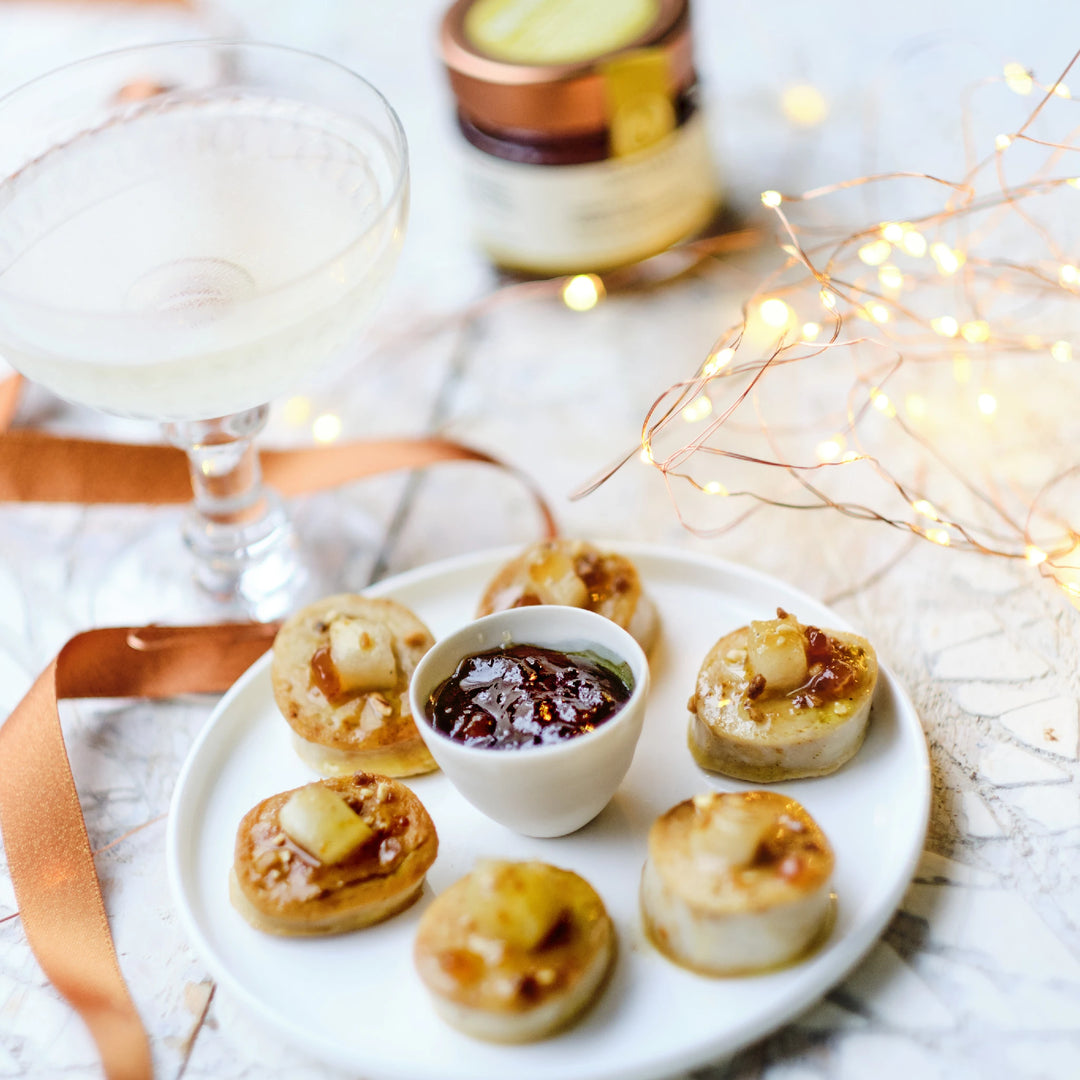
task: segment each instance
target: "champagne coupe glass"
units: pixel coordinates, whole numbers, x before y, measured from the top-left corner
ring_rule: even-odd
[[[358,75],[326,59],[280,46],[203,40],[127,49],[81,61],[47,74],[0,99],[0,353],[19,371],[68,400],[114,414],[162,421],[169,440],[188,453],[194,500],[182,531],[195,563],[195,579],[221,614],[276,618],[311,591],[291,526],[278,497],[263,485],[252,440],[266,422],[269,401],[326,365],[362,327],[388,280],[402,242],[408,203],[407,149],[400,121],[378,91]]]

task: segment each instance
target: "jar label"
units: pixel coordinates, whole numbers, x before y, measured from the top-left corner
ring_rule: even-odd
[[[663,140],[642,153],[586,164],[550,166],[508,162],[466,144],[465,178],[478,240],[496,262],[508,267],[543,273],[600,270],[644,258],[701,229],[714,213],[718,199],[703,116],[699,112]]]
[[[611,153],[618,157],[636,153],[660,141],[676,128],[676,113],[668,91],[669,82],[668,61],[664,50],[646,48],[627,52],[600,67],[604,82]]]
[[[505,0],[476,0],[465,16],[464,31],[472,43],[496,59],[520,64],[555,65],[586,61],[621,48],[642,36],[659,19],[660,7],[658,0]]]

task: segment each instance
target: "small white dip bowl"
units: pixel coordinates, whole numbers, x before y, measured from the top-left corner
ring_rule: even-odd
[[[650,672],[644,652],[630,635],[608,619],[581,608],[541,605],[507,610],[476,620],[439,641],[422,659],[413,673],[410,686],[411,711],[426,746],[451,783],[468,802],[492,819],[524,835],[539,837],[561,836],[581,828],[607,805],[629,768],[643,724]],[[628,665],[635,681],[630,698],[617,713],[593,730],[556,743],[514,748],[474,747],[453,739],[432,727],[427,703],[432,692],[453,674],[464,657],[518,644],[533,645],[565,652],[591,651]]]

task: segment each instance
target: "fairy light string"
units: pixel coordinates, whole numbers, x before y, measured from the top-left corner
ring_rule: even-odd
[[[1077,389],[1074,356],[1080,287],[1080,252],[1061,224],[1076,216],[1080,137],[1066,80],[1080,52],[1056,81],[1044,86],[1019,64],[1009,64],[993,83],[1019,95],[1041,95],[1021,125],[980,149],[964,126],[970,162],[959,181],[919,172],[894,172],[852,179],[795,195],[767,189],[760,201],[779,221],[781,264],[744,303],[741,320],[721,333],[693,376],[668,388],[649,409],[642,428],[643,461],[663,474],[682,525],[702,536],[716,536],[742,524],[752,510],[733,513],[722,525],[704,526],[684,507],[679,485],[703,497],[802,510],[825,509],[899,529],[939,546],[1026,562],[1080,601],[1080,464],[1036,480],[1009,475],[1013,458],[1077,444],[1037,414],[1040,402],[1055,399],[1066,416]],[[936,192],[937,208],[848,230],[799,223],[801,205],[865,187],[915,182],[920,207]],[[809,386],[837,386],[836,368],[842,359],[850,369],[845,402],[821,401],[800,424],[767,393],[779,383],[798,395]],[[1007,160],[1021,148],[1045,152],[1023,179],[1011,179]],[[1007,412],[1020,432],[1016,456],[1001,429]],[[626,462],[608,470],[577,494],[591,492]],[[1066,132],[1046,137],[1034,130],[1037,120]],[[786,448],[793,440],[804,445],[799,455]],[[740,487],[730,481],[735,475],[751,479]]]

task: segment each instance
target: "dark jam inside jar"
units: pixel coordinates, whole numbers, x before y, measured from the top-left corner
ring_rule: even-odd
[[[544,166],[560,166],[586,164],[608,160],[612,155],[609,130],[605,128],[573,134],[546,135],[538,132],[506,128],[496,129],[459,111],[457,119],[460,130],[466,140],[478,149],[494,157],[517,163]],[[675,125],[678,129],[696,114],[698,106],[697,86],[693,84],[676,97],[673,104]]]
[[[434,729],[465,745],[497,749],[511,749],[554,743],[585,734],[607,721],[626,703],[632,692],[632,677],[627,666],[614,663],[593,653],[566,653],[537,646],[520,644],[463,658],[452,676],[437,687],[429,697],[427,715]]]

